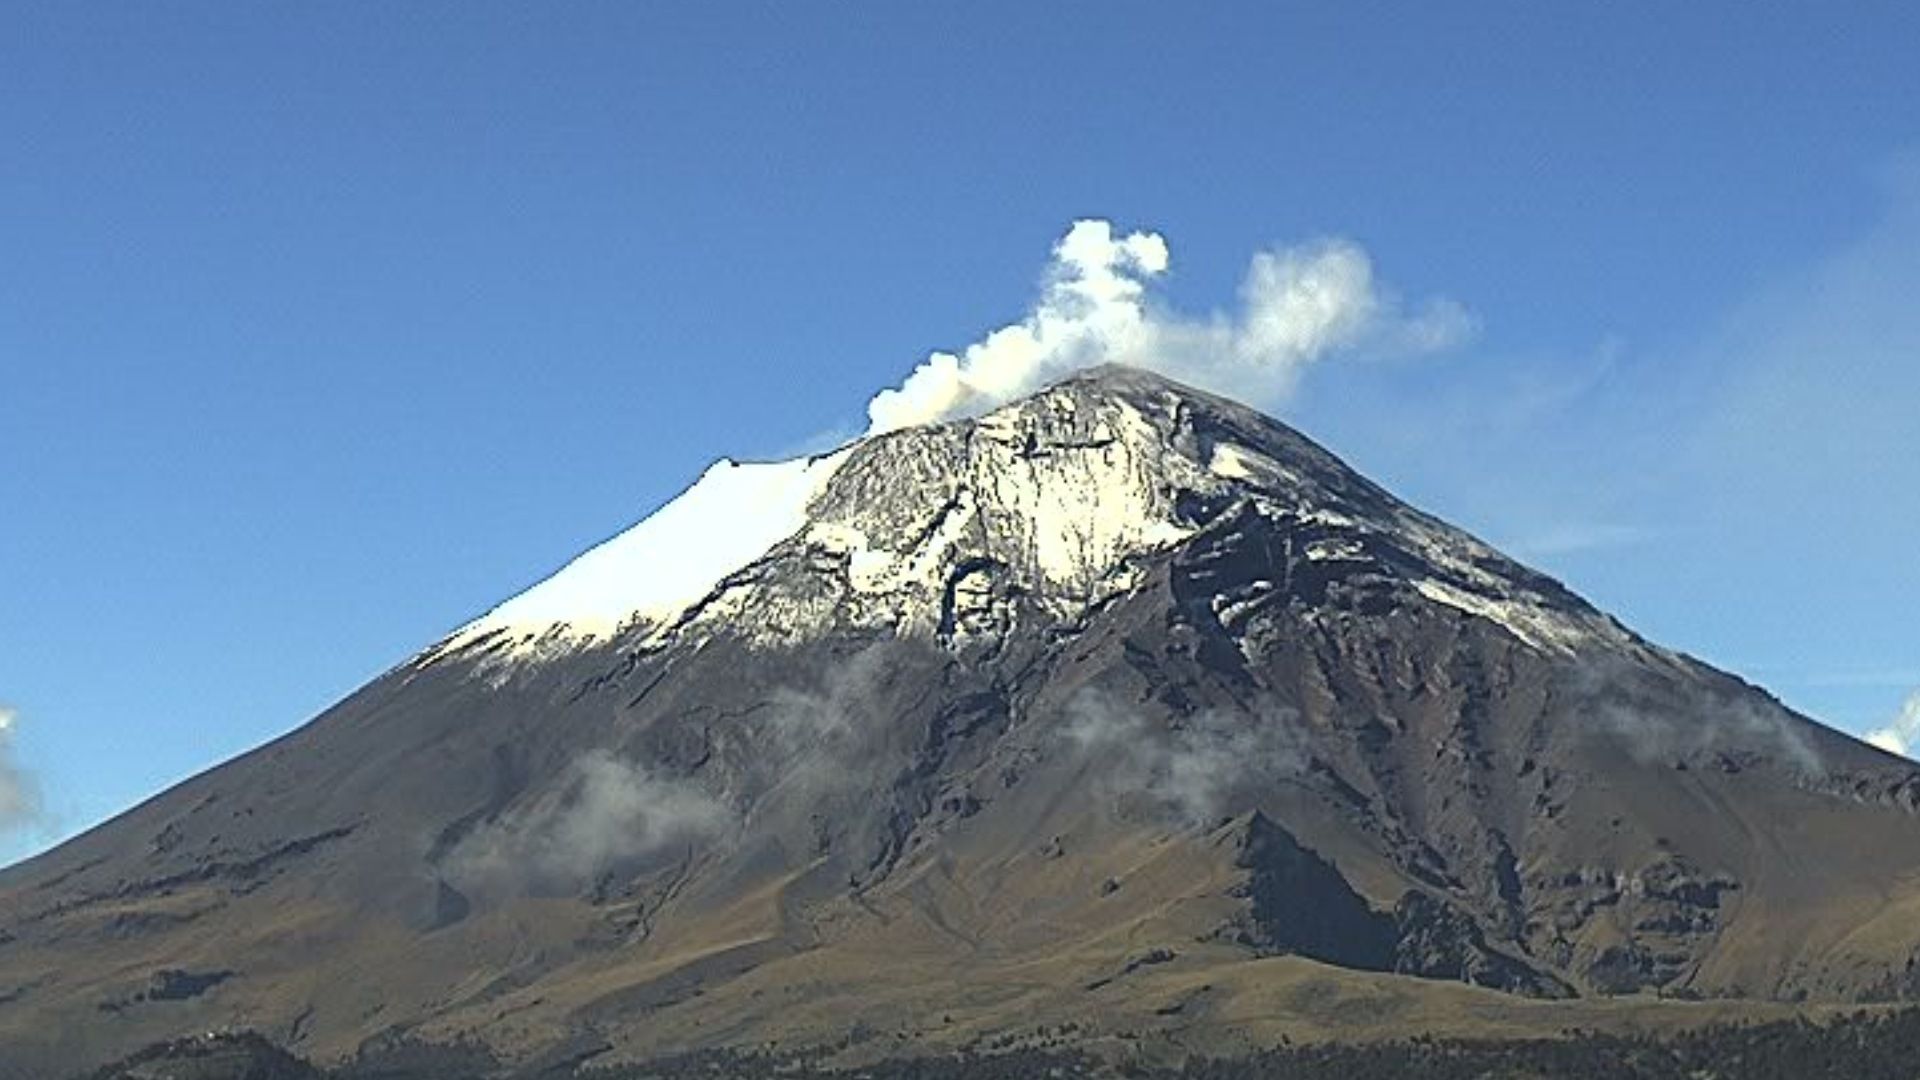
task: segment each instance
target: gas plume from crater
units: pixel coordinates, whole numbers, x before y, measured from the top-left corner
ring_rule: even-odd
[[[1197,316],[1181,314],[1156,301],[1151,288],[1172,266],[1169,245],[1159,233],[1138,231],[1122,235],[1106,220],[1077,220],[1054,246],[1039,298],[1027,315],[957,352],[934,352],[897,387],[881,391],[868,405],[870,435],[977,413],[1024,395],[1075,371],[1109,362],[1157,371],[1201,388],[1269,407],[1287,396],[1306,367],[1339,353],[1402,354],[1441,351],[1467,340],[1476,328],[1473,316],[1457,301],[1436,297],[1410,307],[1376,279],[1370,255],[1352,241],[1332,239],[1256,252],[1241,283],[1238,311]]]

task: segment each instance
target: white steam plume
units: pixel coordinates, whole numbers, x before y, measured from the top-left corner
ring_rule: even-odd
[[[1770,755],[1776,762],[1813,778],[1828,771],[1818,746],[1808,737],[1811,726],[1780,705],[1751,696],[1711,695],[1681,704],[1647,674],[1618,659],[1592,659],[1565,673],[1565,686],[1590,721],[1586,728],[1593,734],[1611,739],[1641,764],[1669,766],[1721,754]]]
[[[447,865],[450,876],[464,887],[562,889],[584,886],[602,875],[675,848],[711,841],[732,826],[735,815],[725,803],[691,780],[657,776],[642,764],[629,762],[603,751],[592,751],[575,761],[565,782],[549,796],[469,836],[456,848]]]
[[[1920,691],[1915,691],[1905,701],[1898,715],[1889,725],[1870,732],[1865,737],[1865,741],[1881,749],[1897,755],[1913,757],[1915,750],[1920,750]]]
[[[1257,404],[1272,405],[1289,392],[1303,369],[1332,352],[1362,349],[1397,353],[1434,351],[1457,344],[1472,334],[1475,320],[1458,302],[1437,298],[1409,311],[1376,282],[1368,254],[1350,241],[1332,240],[1256,253],[1240,289],[1241,311],[1196,319],[1167,311],[1152,303],[1148,285],[1169,270],[1169,250],[1162,236],[1148,231],[1118,236],[1107,220],[1080,220],[1055,245],[1040,299],[1025,319],[994,331],[959,353],[935,352],[897,388],[882,391],[869,404],[869,435],[979,412],[1039,388],[1083,367],[1119,362],[1157,371],[1193,385]]]
[[[42,822],[42,807],[39,787],[34,775],[17,761],[13,740],[18,718],[17,710],[0,705],[0,832],[29,827]]]
[[[1103,780],[1117,797],[1142,796],[1186,825],[1205,826],[1236,809],[1235,799],[1277,781],[1306,774],[1311,758],[1298,729],[1296,713],[1279,705],[1246,711],[1205,710],[1164,728],[1103,692],[1087,689],[1068,702],[1062,736],[1079,751],[1099,760],[1106,770]]]

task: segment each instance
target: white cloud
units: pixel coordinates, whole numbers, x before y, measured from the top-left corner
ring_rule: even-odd
[[[869,404],[870,434],[980,412],[1083,368],[1111,361],[1152,369],[1194,385],[1264,406],[1284,398],[1306,366],[1336,351],[1363,349],[1386,353],[1428,352],[1454,346],[1473,334],[1474,318],[1457,302],[1438,298],[1410,311],[1376,281],[1371,260],[1359,246],[1341,239],[1256,253],[1240,288],[1240,312],[1197,318],[1172,313],[1153,303],[1149,286],[1170,269],[1170,253],[1164,238],[1150,231],[1118,235],[1106,220],[1076,221],[1055,247],[1040,299],[1023,320],[995,330],[958,353],[935,352],[898,387],[880,392]]]
[[[17,710],[0,705],[0,832],[32,826],[42,821],[42,807],[39,787],[35,776],[17,761],[13,740],[18,720]]]
[[[1206,710],[1164,726],[1149,722],[1146,716],[1105,693],[1088,688],[1069,701],[1060,735],[1079,751],[1101,759],[1107,769],[1103,781],[1112,796],[1143,796],[1184,824],[1203,826],[1239,808],[1235,800],[1274,782],[1304,774],[1310,760],[1294,711],[1276,703],[1245,711]]]
[[[467,889],[576,888],[606,874],[667,851],[708,842],[731,826],[735,815],[723,801],[692,780],[658,775],[644,765],[594,750],[576,760],[563,782],[522,808],[467,837],[451,855],[445,868],[453,879]]]
[[[1603,522],[1563,521],[1546,526],[1541,531],[1505,542],[1501,546],[1510,556],[1523,559],[1535,559],[1643,544],[1654,538],[1655,531],[1644,527]]]
[[[1867,742],[1883,750],[1899,755],[1913,757],[1915,750],[1920,750],[1920,691],[1916,691],[1906,699],[1898,715],[1889,725],[1869,732],[1864,737]]]

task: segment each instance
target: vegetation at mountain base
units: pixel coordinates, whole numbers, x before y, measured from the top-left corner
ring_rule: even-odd
[[[807,1055],[712,1051],[611,1068],[553,1058],[517,1067],[503,1066],[472,1045],[436,1046],[406,1042],[371,1048],[353,1061],[329,1070],[308,1065],[251,1033],[210,1035],[161,1044],[77,1080],[1004,1080],[1122,1078],[1133,1080],[1648,1080],[1910,1080],[1920,1069],[1920,1009],[1887,1013],[1858,1013],[1826,1023],[1803,1020],[1709,1027],[1664,1038],[1569,1032],[1558,1038],[1512,1041],[1417,1038],[1369,1044],[1284,1045],[1237,1058],[1193,1057],[1179,1065],[1150,1065],[1109,1048],[1097,1053],[1065,1046],[889,1060],[853,1067],[832,1065]]]

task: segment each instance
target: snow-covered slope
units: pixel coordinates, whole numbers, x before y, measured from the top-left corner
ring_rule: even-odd
[[[1299,435],[1249,410],[1134,369],[1108,367],[1083,374],[985,416],[871,436],[827,456],[761,464],[720,463],[655,514],[454,634],[435,653],[482,648],[495,660],[519,662],[562,653],[630,631],[644,640],[725,630],[752,641],[793,641],[841,623],[924,637],[961,634],[1002,622],[1013,596],[1066,623],[1136,584],[1140,560],[1172,549],[1234,514],[1255,514],[1312,533],[1302,557],[1329,565],[1371,560],[1425,599],[1494,621],[1533,648],[1567,653],[1595,634],[1624,642],[1620,629],[1552,582],[1503,558],[1485,544],[1395,500]]]
[[[496,639],[508,650],[522,652],[605,639],[628,625],[666,626],[729,574],[757,559],[807,523],[807,507],[846,458],[846,449],[830,455],[764,463],[715,462],[691,487],[638,524],[576,558],[559,571],[457,631],[440,649],[445,652],[482,639]]]

